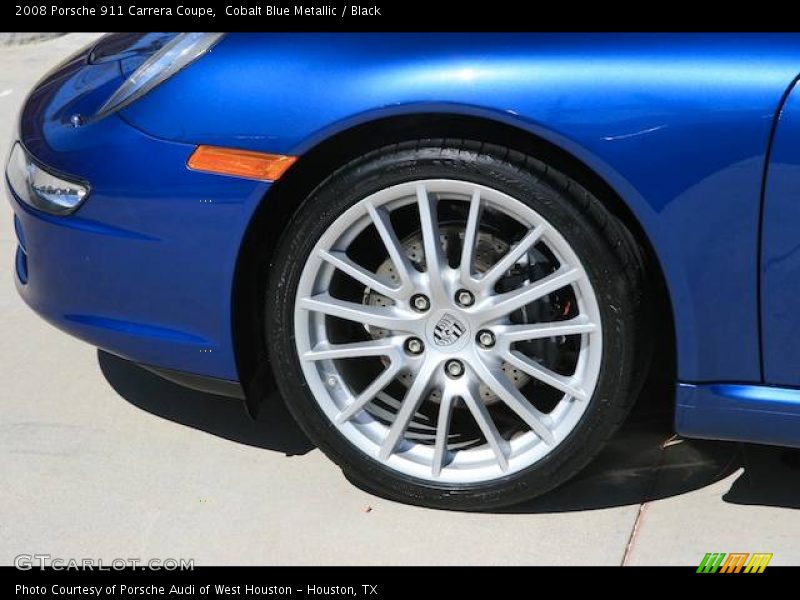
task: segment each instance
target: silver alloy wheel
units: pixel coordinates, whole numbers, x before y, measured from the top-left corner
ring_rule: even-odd
[[[523,469],[542,459],[569,435],[584,414],[597,383],[602,357],[602,329],[598,305],[591,283],[575,252],[557,230],[523,202],[497,190],[467,181],[438,179],[407,182],[384,189],[358,202],[334,221],[312,250],[300,276],[295,305],[295,343],[307,384],[324,414],[350,443],[391,470],[428,481],[453,484],[471,484],[491,481]],[[485,233],[482,224],[486,210],[503,217],[524,232],[493,265],[476,269],[476,243]],[[577,356],[572,374],[559,373],[517,349],[517,344],[532,341],[573,340]],[[564,320],[520,322],[518,316],[531,306],[563,289],[571,290],[576,305]],[[455,262],[444,254],[439,203],[462,206],[465,217],[460,226],[460,250]],[[555,266],[552,271],[537,279],[525,279],[510,291],[497,288],[509,272],[531,261],[535,247],[547,252]],[[392,222],[396,211],[415,209],[424,262],[412,261]],[[356,262],[348,252],[355,242],[371,235],[377,243],[372,252],[390,260],[393,276],[389,278]],[[548,411],[540,410],[520,389],[509,369],[555,392],[559,398]],[[337,297],[335,279],[344,276],[386,300],[380,306]],[[480,434],[480,443],[463,443],[450,431],[455,410],[471,416]],[[515,431],[500,431],[490,409],[499,403],[512,412],[523,427]],[[341,323],[357,324],[368,338],[343,339]],[[386,390],[402,380],[404,393],[400,399]],[[425,419],[423,405],[434,417]]]

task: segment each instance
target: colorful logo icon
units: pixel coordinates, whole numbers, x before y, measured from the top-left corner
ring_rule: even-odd
[[[697,573],[763,573],[773,556],[773,553],[706,553],[697,569]]]

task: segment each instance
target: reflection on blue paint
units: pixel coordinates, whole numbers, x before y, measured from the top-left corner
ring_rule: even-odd
[[[733,399],[764,402],[770,402],[794,404],[800,406],[800,389],[794,389],[768,386],[737,384],[717,384],[709,387],[713,393]]]
[[[165,327],[91,315],[68,314],[63,317],[69,321],[93,327],[102,328],[138,336],[162,339],[196,345],[207,345],[208,341],[198,336]]]

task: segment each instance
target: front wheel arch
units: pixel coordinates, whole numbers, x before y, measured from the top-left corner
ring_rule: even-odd
[[[489,118],[451,113],[421,113],[381,118],[354,126],[325,139],[307,151],[265,195],[247,227],[237,259],[231,301],[232,336],[239,377],[246,395],[246,407],[252,417],[257,413],[260,402],[275,386],[265,342],[261,303],[265,291],[266,277],[277,241],[297,208],[306,196],[333,172],[355,158],[387,145],[416,139],[447,140],[478,140],[486,144],[502,146],[543,161],[582,185],[601,201],[605,208],[622,223],[631,236],[631,241],[641,249],[648,279],[646,283],[654,313],[660,315],[654,324],[653,341],[656,355],[653,364],[660,366],[656,376],[665,385],[674,385],[677,360],[673,311],[666,280],[657,255],[641,224],[623,198],[601,176],[572,154],[528,130]]]

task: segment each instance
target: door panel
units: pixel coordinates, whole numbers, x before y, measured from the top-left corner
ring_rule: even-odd
[[[765,382],[773,385],[800,386],[800,89],[796,84],[783,108],[774,137],[767,177],[765,192],[762,244],[762,284],[761,289],[762,345]]]

